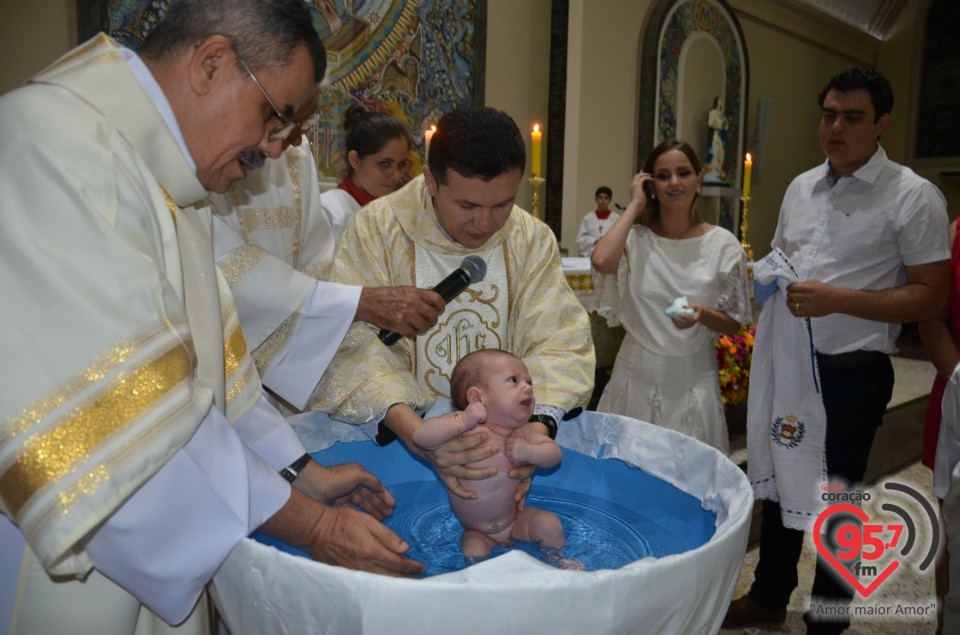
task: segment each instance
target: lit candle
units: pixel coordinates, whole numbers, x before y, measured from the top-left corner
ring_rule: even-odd
[[[745,157],[744,166],[743,189],[743,196],[749,196],[751,188],[752,167],[753,163],[750,153],[747,153]]]
[[[436,130],[436,125],[431,125],[428,129],[424,131],[425,147],[427,154],[429,151],[430,143],[434,134]]]
[[[532,135],[532,171],[534,175],[539,175],[541,171],[541,143],[542,133],[539,128],[539,124],[534,124]]]

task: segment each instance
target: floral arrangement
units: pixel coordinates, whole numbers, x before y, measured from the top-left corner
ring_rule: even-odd
[[[747,395],[749,386],[749,374],[756,327],[752,324],[743,325],[735,335],[722,334],[716,341],[716,354],[718,365],[720,389],[722,400],[725,405],[737,405],[743,402]]]

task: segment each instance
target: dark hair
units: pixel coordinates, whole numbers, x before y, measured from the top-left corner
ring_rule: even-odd
[[[700,161],[692,147],[684,141],[675,138],[662,141],[652,150],[643,163],[642,170],[652,175],[656,161],[662,155],[671,150],[680,150],[687,157],[696,173],[701,175],[702,169]],[[652,198],[648,192],[646,208],[639,214],[637,222],[648,226],[651,221],[659,219],[659,200]],[[691,215],[693,222],[699,222],[699,216],[695,205],[700,195],[697,195],[694,200]]]
[[[840,92],[847,92],[857,90],[866,90],[870,96],[871,103],[875,111],[875,122],[884,115],[892,112],[894,101],[893,89],[888,80],[880,72],[862,68],[852,68],[835,75],[830,79],[818,98],[818,106],[822,107],[827,94],[832,90]]]
[[[253,71],[283,66],[289,63],[295,50],[302,44],[306,44],[314,65],[314,77],[319,84],[326,72],[326,52],[304,3],[298,0],[174,0],[163,18],[149,36],[144,40],[140,55],[151,60],[160,61],[178,54],[208,37],[219,34],[229,38],[238,54]]]
[[[595,192],[595,198],[601,194],[606,194],[607,196],[612,198],[612,191],[610,187],[604,186],[599,186]]]
[[[349,107],[344,116],[345,141],[346,155],[355,150],[361,159],[367,156],[380,151],[389,140],[396,139],[405,139],[410,147],[414,144],[411,134],[405,124],[395,117],[387,113],[368,111],[362,104],[354,104]],[[347,160],[347,176],[352,177],[354,169]]]
[[[483,373],[480,364],[487,358],[493,356],[507,356],[518,359],[518,357],[507,351],[499,349],[481,349],[467,354],[458,361],[451,374],[451,399],[455,408],[463,411],[468,405],[467,392],[470,387],[480,385],[483,380]]]
[[[459,108],[442,116],[431,140],[427,163],[434,178],[440,184],[446,184],[446,171],[452,169],[465,178],[477,178],[487,181],[515,169],[525,170],[526,156],[524,142],[518,127],[511,117],[505,113],[491,108]]]

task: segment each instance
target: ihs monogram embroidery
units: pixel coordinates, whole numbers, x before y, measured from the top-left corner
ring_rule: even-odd
[[[452,369],[463,356],[473,351],[488,348],[502,348],[506,341],[506,317],[509,303],[504,260],[502,248],[497,247],[484,254],[479,254],[487,263],[487,273],[483,281],[474,284],[449,303],[436,326],[416,340],[417,376],[423,388],[436,397],[450,397],[449,383]],[[417,251],[417,278],[419,286],[427,286],[420,281],[442,279],[441,271],[452,270],[459,266],[462,256],[439,258],[434,254]]]

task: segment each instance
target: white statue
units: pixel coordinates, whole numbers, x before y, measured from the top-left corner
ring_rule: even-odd
[[[718,96],[714,101],[714,107],[708,112],[708,126],[711,131],[711,136],[707,151],[704,174],[704,182],[721,182],[726,181],[727,175],[722,168],[725,155],[725,146],[729,119],[724,115],[723,106],[723,98]]]

